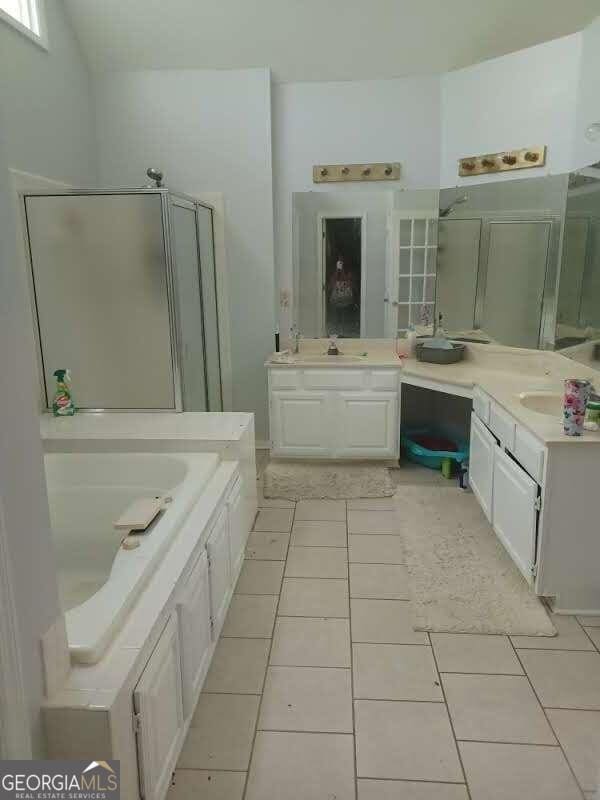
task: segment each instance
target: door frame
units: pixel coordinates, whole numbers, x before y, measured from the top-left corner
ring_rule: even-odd
[[[317,265],[316,286],[317,330],[320,338],[327,338],[328,334],[324,327],[326,319],[326,287],[325,274],[326,268],[324,246],[325,233],[324,224],[329,219],[361,219],[361,274],[360,297],[360,338],[366,338],[366,304],[367,249],[366,245],[368,212],[361,211],[356,213],[350,212],[341,213],[329,212],[317,212]]]

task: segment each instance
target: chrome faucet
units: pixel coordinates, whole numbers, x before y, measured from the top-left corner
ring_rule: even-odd
[[[301,335],[296,325],[293,325],[290,329],[291,349],[293,354],[299,354],[299,346]]]
[[[334,356],[341,355],[337,342],[338,338],[336,334],[332,334],[330,337],[329,346],[328,345],[327,355],[332,355]]]

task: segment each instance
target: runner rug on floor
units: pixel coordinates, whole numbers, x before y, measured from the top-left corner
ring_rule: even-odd
[[[266,498],[284,498],[292,500],[311,499],[342,499],[388,497],[394,495],[395,489],[387,467],[361,463],[351,464],[305,462],[271,461],[265,469],[263,493]]]
[[[472,494],[453,487],[401,486],[398,490],[399,531],[404,540],[410,585],[414,628],[422,631],[440,632],[554,636],[556,631],[543,604],[534,594],[496,536]]]

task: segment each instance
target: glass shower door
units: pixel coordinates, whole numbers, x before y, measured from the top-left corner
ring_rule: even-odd
[[[75,403],[80,409],[176,409],[167,263],[164,244],[160,194],[114,193],[26,196],[25,205],[36,313],[47,403],[51,404],[55,385],[54,371],[61,368],[71,370]]]
[[[199,246],[195,206],[191,203],[172,197],[170,201],[173,239],[172,245],[175,264],[175,279],[178,304],[178,316],[183,405],[185,411],[208,411],[205,365],[205,349],[199,254]]]
[[[196,204],[200,257],[201,282],[204,329],[206,377],[207,384],[208,406],[209,411],[223,411],[221,384],[220,353],[219,331],[218,326],[218,308],[215,261],[213,224],[213,211],[208,207]]]

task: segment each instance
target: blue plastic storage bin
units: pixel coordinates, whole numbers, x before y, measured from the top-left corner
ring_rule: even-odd
[[[467,460],[469,451],[468,444],[465,442],[456,440],[452,437],[430,428],[412,429],[401,436],[401,445],[408,459],[431,469],[440,469],[444,459],[450,459],[459,464]],[[423,435],[442,436],[453,441],[457,447],[457,452],[430,450],[418,444],[411,437],[417,435]]]

